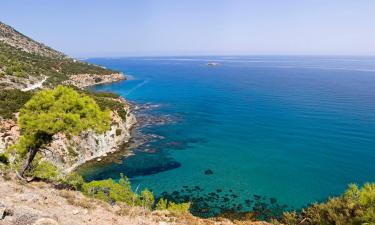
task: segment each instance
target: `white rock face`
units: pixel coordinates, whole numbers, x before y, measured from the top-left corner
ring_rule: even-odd
[[[43,149],[44,158],[58,166],[66,172],[69,172],[88,161],[92,160],[96,158],[103,157],[110,153],[116,152],[122,144],[127,143],[131,137],[131,130],[137,122],[135,117],[132,113],[128,113],[125,121],[122,120],[116,112],[111,114],[112,122],[111,129],[103,134],[98,134],[92,131],[84,132],[77,136],[74,136],[69,138],[62,134],[56,134],[52,143],[44,150]]]
[[[68,80],[64,81],[63,84],[68,85],[72,85],[81,88],[100,84],[118,82],[116,81],[126,80],[126,76],[121,73],[115,73],[113,74],[85,74],[71,75]]]
[[[58,134],[54,135],[52,143],[46,148],[40,151],[44,155],[44,159],[51,162],[66,172],[70,172],[87,161],[92,160],[96,158],[103,157],[118,150],[121,145],[128,142],[131,137],[131,131],[137,122],[135,117],[131,112],[131,106],[123,100],[127,113],[125,121],[115,112],[111,112],[111,129],[102,134],[98,134],[92,131],[87,131],[80,134],[80,135],[69,137],[63,134]],[[0,153],[4,152],[6,148],[17,141],[20,135],[19,128],[14,120],[0,120]]]

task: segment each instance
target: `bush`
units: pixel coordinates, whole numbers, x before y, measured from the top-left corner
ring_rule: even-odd
[[[176,213],[189,213],[190,205],[192,205],[188,202],[189,203],[178,203],[178,204],[173,202],[169,202],[167,209],[169,211]]]
[[[57,168],[57,167],[53,165],[49,162],[45,161],[40,161],[42,162],[39,162],[32,172],[35,177],[44,180],[54,182],[59,180],[61,176],[60,177],[60,173]]]
[[[112,204],[118,202],[122,202],[128,205],[140,205],[141,202],[139,198],[131,189],[130,183],[127,178],[122,175],[118,183],[111,179],[104,180],[98,181],[93,181],[84,184],[82,190],[85,195],[99,199],[103,200]]]
[[[188,203],[175,203],[171,201],[168,201],[163,198],[160,198],[155,208],[157,210],[167,210],[171,212],[180,214],[183,213],[189,213],[190,205],[192,204]]]
[[[147,189],[146,189],[141,192],[141,194],[140,199],[142,203],[142,205],[143,207],[151,209],[153,207],[154,203],[155,200],[153,195],[152,192]]]
[[[9,164],[9,156],[7,154],[3,153],[1,153],[0,156],[0,163],[7,164],[5,165]]]
[[[160,198],[156,205],[155,209],[158,210],[167,210],[168,204],[167,200],[163,199],[165,198]]]
[[[298,224],[305,225],[315,225],[313,224],[326,225],[335,224],[335,225],[358,224],[375,224],[375,183],[370,184],[366,184],[360,189],[355,185],[350,185],[347,191],[341,197],[330,198],[327,202],[313,205],[307,208],[302,210],[302,212],[298,214],[294,212],[290,213],[284,213],[282,220],[282,222],[288,225],[294,225]]]
[[[61,183],[74,188],[74,189],[79,191],[83,189],[82,188],[85,182],[84,181],[83,177],[79,175],[79,174],[75,172],[70,172],[72,173],[67,174]]]

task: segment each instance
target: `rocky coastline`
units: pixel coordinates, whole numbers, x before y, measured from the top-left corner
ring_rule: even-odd
[[[121,102],[124,106],[124,108],[127,113],[125,118],[121,118],[116,111],[111,111],[111,126],[109,130],[102,134],[98,134],[92,131],[87,131],[75,136],[71,137],[61,134],[57,134],[53,136],[53,141],[41,151],[44,159],[52,163],[64,172],[70,172],[89,161],[96,160],[118,151],[120,146],[129,142],[132,136],[132,129],[137,125],[137,120],[133,112],[134,106],[122,98],[115,100]],[[71,79],[63,83],[67,85],[70,84],[82,89],[82,88],[105,83],[115,82],[126,79],[123,74],[103,75],[94,75],[85,74],[81,75],[73,75]],[[0,119],[0,153],[4,153],[6,149],[17,141],[20,136],[20,130],[15,119]],[[100,81],[96,78],[101,77]]]
[[[126,80],[126,78],[124,74],[120,73],[114,73],[112,74],[83,74],[71,75],[68,80],[64,81],[63,84],[67,85],[71,85],[75,86],[79,88],[83,88],[87,87],[101,84],[112,83],[124,80]]]

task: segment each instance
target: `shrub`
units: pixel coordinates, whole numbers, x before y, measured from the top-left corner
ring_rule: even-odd
[[[167,200],[163,199],[165,198],[160,198],[156,205],[155,209],[158,210],[167,210],[168,205],[166,204],[168,204]]]
[[[3,153],[1,153],[0,156],[0,163],[7,164],[5,165],[9,164],[9,156],[7,154]]]
[[[72,173],[67,174],[61,183],[69,186],[74,188],[74,189],[79,191],[83,189],[82,188],[85,182],[84,181],[83,177],[79,175],[79,174],[75,172],[70,172]]]
[[[122,129],[116,129],[116,136],[120,136],[122,133]]]
[[[41,162],[37,164],[37,165],[32,172],[34,176],[38,178],[43,180],[55,182],[53,181],[59,181],[60,177],[60,173],[57,168],[57,167],[53,165],[49,162],[45,161],[41,161]]]
[[[175,213],[189,213],[190,205],[192,205],[188,202],[189,203],[179,203],[169,202],[167,210]]]
[[[143,207],[151,209],[153,207],[154,203],[155,200],[153,195],[152,192],[147,189],[146,189],[141,192],[141,194],[140,199],[142,203],[142,205]]]
[[[313,224],[326,225],[335,224],[335,225],[358,224],[375,224],[375,183],[370,184],[366,184],[360,189],[355,185],[350,185],[347,191],[342,196],[331,198],[326,203],[315,204],[307,208],[302,210],[302,212],[298,214],[294,212],[290,213],[284,213],[282,220],[282,222],[288,225],[294,225],[298,224],[305,225],[315,225]]]
[[[180,214],[183,213],[189,213],[190,205],[192,205],[188,202],[189,203],[175,203],[171,201],[168,201],[163,198],[160,198],[155,208],[157,210],[167,210],[171,212]]]
[[[111,179],[104,180],[98,181],[93,181],[84,184],[82,190],[85,195],[103,200],[112,204],[117,202],[121,202],[125,203],[129,205],[140,205],[140,200],[136,194],[131,190],[130,182],[122,174],[118,183]]]

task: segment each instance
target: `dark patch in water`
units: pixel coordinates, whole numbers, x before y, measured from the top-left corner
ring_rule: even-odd
[[[187,186],[183,186],[182,190],[169,193],[164,191],[159,197],[178,203],[185,202],[190,202],[192,203],[190,211],[194,215],[205,218],[219,215],[232,214],[230,215],[240,214],[244,212],[252,212],[257,219],[268,220],[272,218],[279,218],[284,211],[288,209],[288,205],[279,205],[276,198],[267,198],[266,196],[254,195],[250,199],[240,200],[238,195],[233,193],[233,190],[229,190],[217,189],[216,192],[208,192],[198,186],[190,188]]]
[[[86,181],[106,179],[110,178],[114,179],[118,179],[120,173],[124,173],[127,177],[132,178],[137,176],[141,176],[154,174],[173,169],[179,168],[182,165],[176,161],[165,152],[160,152],[157,154],[153,154],[142,152],[138,152],[136,155],[128,157],[123,160],[121,164],[110,162],[99,167],[97,164],[87,165],[87,168],[82,168],[80,173],[83,174]]]
[[[208,169],[204,171],[204,174],[207,175],[212,175],[213,173],[214,172],[210,169]]]

